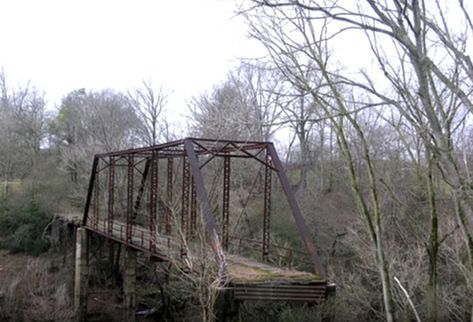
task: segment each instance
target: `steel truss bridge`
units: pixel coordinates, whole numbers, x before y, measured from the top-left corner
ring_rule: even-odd
[[[132,149],[95,155],[91,173],[82,225],[87,230],[161,261],[187,262],[195,256],[194,245],[197,238],[204,236],[208,246],[207,252],[217,265],[223,288],[230,292],[232,301],[263,300],[278,300],[320,303],[326,298],[328,288],[324,270],[304,219],[273,143],[244,141],[187,138],[180,140],[148,147]],[[305,249],[296,250],[272,244],[271,219],[275,209],[271,206],[276,184],[286,200],[288,225],[294,222]],[[237,175],[242,182],[255,182],[246,189],[245,207],[250,200],[260,199],[258,206],[260,222],[259,237],[251,238],[237,230],[243,211],[233,211],[235,189],[242,185],[235,185]],[[311,272],[300,271],[297,261],[302,251],[308,260]],[[251,256],[241,251],[250,248]]]

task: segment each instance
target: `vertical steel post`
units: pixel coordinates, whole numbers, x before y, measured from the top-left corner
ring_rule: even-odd
[[[134,223],[133,216],[133,195],[134,173],[134,158],[133,154],[129,154],[128,157],[127,181],[127,200],[126,223],[126,242],[130,245],[132,241],[133,221]]]
[[[167,209],[165,219],[165,234],[170,236],[171,232],[172,210],[173,196],[173,158],[168,158],[167,165]]]
[[[315,246],[311,240],[309,230],[306,224],[293,192],[291,189],[289,181],[285,174],[283,166],[272,143],[267,144],[267,150],[271,157],[273,164],[276,169],[282,187],[284,191],[297,227],[302,239],[309,254],[311,261],[314,266],[315,273],[324,276],[325,272],[322,265]]]
[[[181,218],[181,238],[183,239],[181,247],[181,255],[182,257],[186,256],[186,250],[184,246],[184,242],[188,235],[188,223],[189,203],[189,199],[190,177],[190,172],[188,159],[184,157],[183,159],[182,188],[182,195]]]
[[[114,194],[115,172],[115,161],[114,159],[111,155],[109,158],[109,163],[108,194],[108,222],[107,224],[108,232],[111,236],[113,232],[113,228],[114,206]]]
[[[222,225],[222,244],[224,251],[228,251],[229,239],[229,212],[230,190],[230,175],[231,167],[230,160],[231,160],[229,156],[225,156],[224,159],[223,185],[223,199],[222,208],[223,212]]]
[[[95,178],[94,189],[94,200],[93,207],[94,213],[93,226],[96,230],[98,228],[98,224],[100,215],[100,186],[98,169],[93,170],[96,172]],[[99,165],[99,162],[96,164]]]
[[[264,189],[264,195],[263,230],[263,234],[262,257],[262,261],[268,261],[270,242],[270,223],[271,201],[271,169],[269,166],[271,162],[271,158],[268,152],[266,156],[265,174]]]
[[[197,204],[196,189],[194,179],[192,176],[191,181],[191,193],[190,220],[190,234],[192,238],[195,237],[197,226]]]
[[[150,249],[152,252],[155,251],[156,239],[157,205],[158,199],[158,160],[157,156],[154,152],[151,162],[150,193],[149,223],[150,233]]]
[[[188,158],[184,158],[183,163],[183,171],[182,192],[182,196],[181,219],[181,228],[184,235],[187,236],[188,232],[188,222],[189,202],[190,174],[189,163],[187,159]]]

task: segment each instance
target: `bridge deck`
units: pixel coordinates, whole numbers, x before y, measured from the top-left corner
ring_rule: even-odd
[[[316,275],[311,273],[280,267],[234,254],[226,254],[227,272],[229,276],[229,287],[233,290],[235,299],[240,300],[272,300],[299,301],[319,303],[326,297],[327,282]],[[146,228],[133,224],[133,230],[127,241],[126,234],[126,224],[115,219],[109,229],[107,222],[98,223],[94,227],[86,226],[87,229],[101,235],[165,261],[173,260],[178,261],[182,260],[181,255],[183,251],[181,244],[172,237],[159,234],[152,236]],[[189,251],[188,257],[192,259],[192,250]],[[213,255],[209,250],[209,257]]]
[[[106,237],[141,251],[165,261],[170,260],[181,260],[183,251],[180,241],[176,241],[175,237],[163,235],[157,233],[153,235],[144,227],[137,225],[133,225],[131,233],[127,241],[126,223],[120,221],[114,220],[110,228],[106,222],[99,222],[94,227],[86,226],[87,229]],[[317,275],[305,272],[279,267],[234,254],[226,254],[226,261],[228,272],[232,281],[245,282],[256,282],[294,280],[308,282],[321,280]],[[193,254],[192,249],[189,249],[187,256],[192,258]],[[210,251],[208,256],[213,256]]]

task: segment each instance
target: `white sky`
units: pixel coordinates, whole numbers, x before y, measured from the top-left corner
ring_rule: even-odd
[[[239,57],[250,57],[263,54],[257,43],[246,38],[246,27],[240,17],[234,17],[234,0],[182,0],[178,1],[132,0],[0,0],[0,68],[3,67],[8,80],[15,85],[30,80],[32,85],[46,92],[49,109],[59,104],[61,97],[77,88],[97,89],[110,88],[125,90],[138,86],[143,79],[150,79],[157,87],[161,84],[174,91],[170,103],[172,110],[184,113],[186,100],[202,91],[211,89],[212,85],[222,80],[230,69],[237,64]]]

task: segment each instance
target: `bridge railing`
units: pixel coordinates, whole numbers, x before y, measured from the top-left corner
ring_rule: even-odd
[[[134,224],[131,228],[131,239],[127,237],[127,224],[116,220],[110,226],[110,222],[105,218],[99,221],[96,221],[88,227],[98,233],[121,242],[129,246],[140,249],[147,252],[153,253],[157,253],[170,258],[179,255],[180,248],[180,244],[178,244],[173,236],[170,236],[156,233],[152,234],[149,229]]]
[[[277,244],[271,243],[270,246],[271,252],[269,258],[266,258],[266,261],[276,264],[282,267],[286,267],[289,269],[294,269],[294,262],[297,261],[297,266],[305,265],[309,266],[311,263],[305,252],[296,250],[293,248],[285,246],[281,246]],[[257,256],[257,253],[261,251],[262,247],[263,241],[249,238],[230,236],[229,246],[230,245],[229,251],[242,256],[247,251],[251,252],[253,256]],[[263,254],[260,254],[261,258],[265,258]]]

